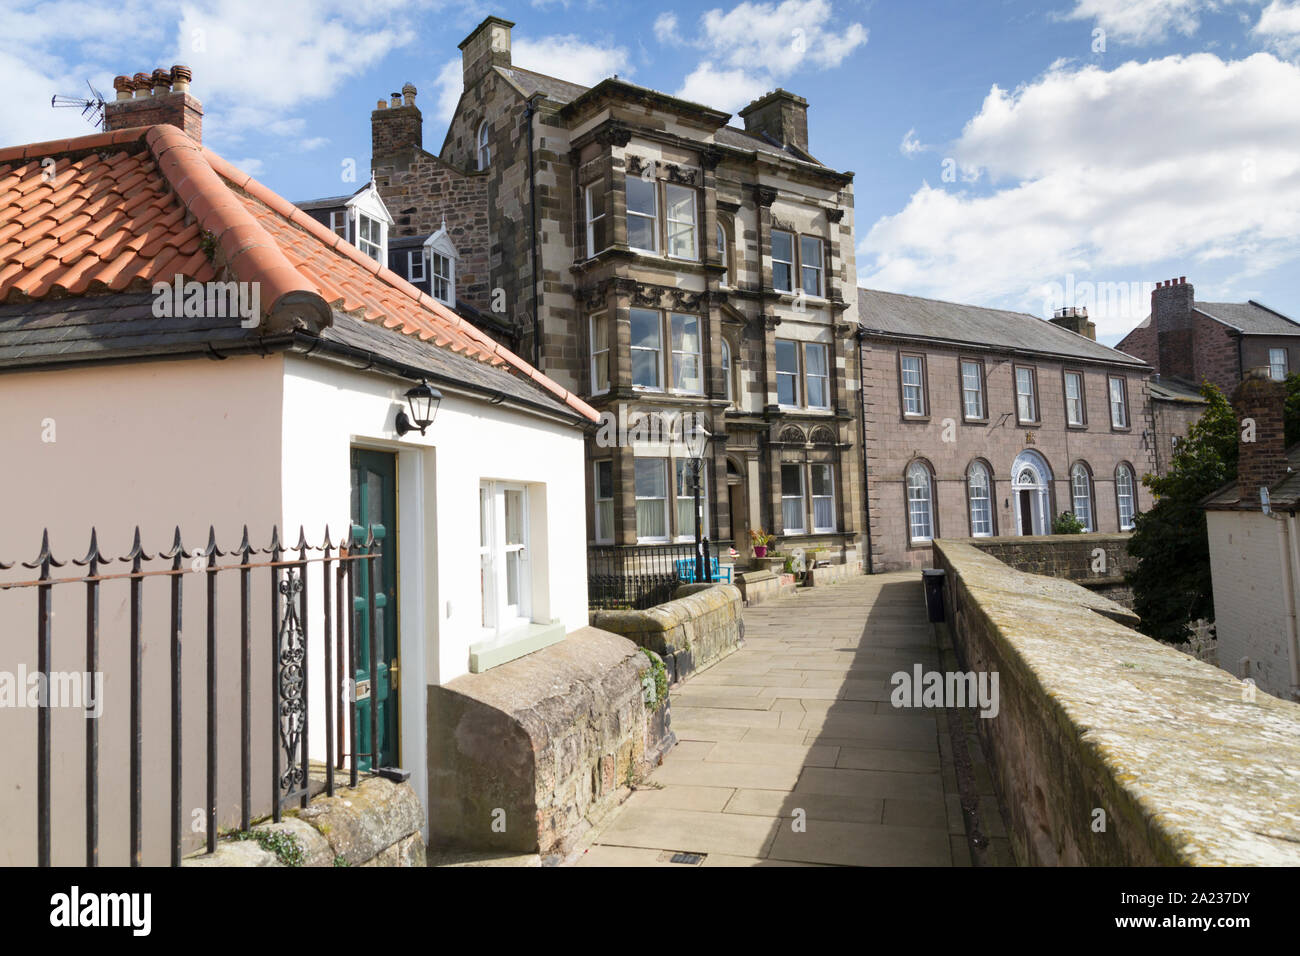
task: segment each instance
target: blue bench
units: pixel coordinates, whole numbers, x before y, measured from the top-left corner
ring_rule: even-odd
[[[696,558],[675,559],[676,574],[679,580],[689,583],[695,582],[696,576]],[[710,557],[710,565],[709,580],[714,582],[724,580],[723,573],[727,583],[732,583],[732,567],[730,565],[720,568],[718,557]]]

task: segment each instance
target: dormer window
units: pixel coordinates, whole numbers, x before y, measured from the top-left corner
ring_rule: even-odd
[[[348,229],[348,212],[345,208],[344,210],[330,211],[330,227],[333,232],[345,240],[349,240]]]
[[[423,249],[411,250],[407,252],[407,279],[413,283],[423,283],[426,279],[426,273]]]
[[[489,133],[488,124],[485,119],[479,126],[477,136],[477,168],[480,170],[485,170],[490,166],[491,158],[491,151],[489,143]]]
[[[450,238],[444,221],[441,228],[426,241],[425,250],[429,263],[429,271],[431,283],[431,293],[435,299],[452,308],[456,307],[455,269],[458,253]]]
[[[384,248],[385,243],[384,230],[384,224],[379,220],[358,211],[357,216],[357,246],[364,253],[377,261],[384,262],[386,258]]]

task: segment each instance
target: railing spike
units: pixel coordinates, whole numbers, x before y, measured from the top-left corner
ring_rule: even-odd
[[[293,549],[300,552],[300,557],[305,557],[305,552],[311,548],[305,537],[305,530],[304,526],[300,524],[300,533],[298,542]]]
[[[250,545],[248,527],[246,523],[243,526],[242,539],[237,549],[246,561],[248,555],[255,549]]]
[[[324,539],[321,548],[323,551],[327,552],[334,547],[331,540],[330,530],[327,523],[325,527]]]
[[[215,530],[214,526],[210,524],[209,531],[209,535],[205,553],[210,558],[210,565],[214,563],[215,557],[227,554],[218,547],[215,535]]]
[[[86,556],[82,559],[74,559],[73,563],[79,566],[92,566],[110,561],[101,553],[98,542],[96,529],[92,526],[89,547]],[[4,569],[6,565],[0,564],[0,569]]]
[[[280,540],[278,528],[278,523],[273,528],[269,549],[265,549],[265,553],[270,553],[274,554],[283,550],[283,546]]]
[[[48,528],[44,528],[40,552],[33,562],[23,562],[23,566],[29,568],[41,568],[43,573],[48,573],[49,567],[62,567],[65,563],[54,558],[50,550]]]

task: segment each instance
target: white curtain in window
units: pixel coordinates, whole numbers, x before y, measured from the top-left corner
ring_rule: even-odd
[[[783,531],[788,532],[805,532],[805,512],[803,478],[803,467],[798,464],[782,464],[781,470],[782,514]]]
[[[666,459],[641,459],[635,461],[635,486],[638,538],[649,538],[662,539],[668,536],[666,505],[667,494]]]
[[[919,462],[914,462],[907,470],[907,493],[910,535],[912,540],[930,540],[933,536],[931,485],[930,473],[927,467]]]
[[[832,531],[835,527],[834,502],[832,468],[830,464],[814,464],[810,465],[814,531]]]

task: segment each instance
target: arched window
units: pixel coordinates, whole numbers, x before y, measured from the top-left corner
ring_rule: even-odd
[[[1120,531],[1130,531],[1134,526],[1135,500],[1134,476],[1131,466],[1122,462],[1117,466],[1115,474],[1115,485]]]
[[[1083,525],[1086,532],[1096,531],[1092,514],[1092,484],[1090,472],[1086,464],[1082,462],[1076,462],[1071,469],[1071,486],[1073,514]]]
[[[722,339],[721,344],[721,363],[724,379],[724,394],[729,403],[733,401],[731,349],[729,344],[726,339]]]
[[[477,152],[478,170],[484,170],[490,166],[491,158],[491,152],[489,142],[489,135],[488,124],[485,119],[479,126],[477,136]]]
[[[909,464],[906,475],[907,508],[909,528],[909,542],[914,543],[928,543],[934,538],[934,517],[932,476],[928,465],[919,459]]]
[[[973,537],[993,536],[994,532],[990,471],[983,462],[977,460],[972,462],[968,470],[968,494],[969,500],[971,533]]]

